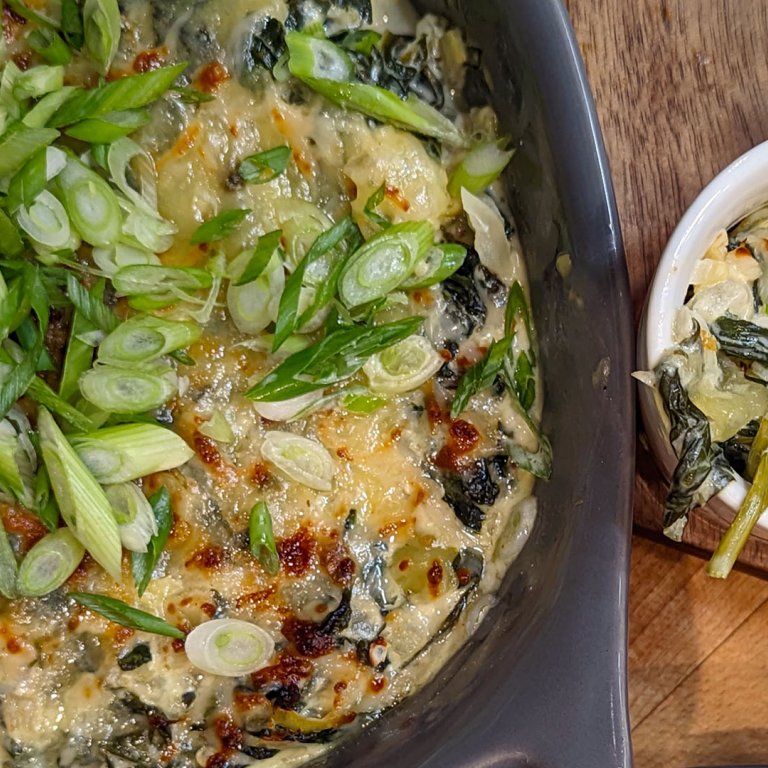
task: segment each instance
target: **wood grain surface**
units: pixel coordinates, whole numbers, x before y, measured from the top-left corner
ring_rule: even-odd
[[[746,149],[768,138],[768,56],[764,50],[768,31],[768,0],[566,0],[593,90],[611,164],[625,243],[636,323],[659,257],[680,216],[709,180]],[[768,582],[746,572],[734,572],[726,582],[715,582],[704,575],[704,560],[656,538],[634,537],[630,605],[630,708],[637,768],[676,768],[733,763],[768,762]],[[644,446],[640,429],[635,507],[636,527],[645,534],[659,530],[665,486]],[[710,513],[693,516],[685,541],[703,550],[712,550],[723,531],[723,522]],[[768,573],[768,543],[750,542],[740,562]]]

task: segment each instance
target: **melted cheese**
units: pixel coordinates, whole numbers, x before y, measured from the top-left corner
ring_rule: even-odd
[[[38,766],[78,765],[78,754],[138,754],[153,764],[184,756],[183,765],[216,766],[216,756],[234,749],[221,730],[233,722],[244,748],[279,751],[261,753],[258,765],[296,766],[325,748],[290,741],[291,727],[322,734],[379,712],[421,687],[477,626],[511,561],[517,556],[536,518],[532,475],[509,466],[495,481],[499,496],[482,507],[486,518],[479,532],[464,525],[445,498],[445,468],[439,461],[459,428],[474,440],[456,466],[475,466],[498,455],[503,431],[534,450],[536,441],[508,400],[487,392],[474,399],[459,423],[447,417],[450,395],[435,382],[391,399],[371,416],[355,416],[333,404],[282,428],[322,443],[334,460],[333,491],[320,493],[281,476],[260,454],[264,436],[277,425],[260,417],[243,393],[275,365],[274,357],[249,347],[221,307],[190,354],[198,364],[186,370],[183,391],[173,404],[174,426],[198,455],[183,469],[145,479],[148,493],[163,483],[172,493],[174,524],[170,541],[145,595],[136,597],[125,560],[123,585],[116,585],[91,562],[73,575],[68,588],[110,594],[187,630],[218,614],[256,622],[272,635],[278,650],[268,669],[240,681],[207,675],[192,666],[176,641],[127,630],[68,603],[62,594],[2,605],[1,625],[7,653],[0,653],[0,695],[4,727],[1,750],[15,749]],[[384,183],[388,194],[379,211],[394,221],[430,221],[438,229],[461,211],[446,191],[449,158],[435,159],[417,137],[388,126],[379,126],[309,94],[294,100],[287,85],[264,77],[254,89],[238,82],[235,53],[245,29],[269,15],[284,21],[288,9],[279,0],[220,0],[185,7],[158,41],[153,32],[153,5],[145,0],[128,1],[120,64],[126,69],[141,50],[162,46],[170,58],[186,44],[190,25],[210,31],[228,73],[216,91],[216,100],[196,107],[162,104],[138,137],[156,158],[160,210],[179,228],[174,245],[163,257],[167,264],[202,265],[209,254],[188,242],[200,222],[227,208],[250,208],[247,224],[220,245],[230,261],[262,234],[304,215],[331,222],[350,210],[365,231],[371,229],[362,210],[369,196]],[[388,318],[424,314],[427,334],[436,345],[457,341],[458,356],[475,361],[504,330],[503,304],[482,293],[488,318],[472,333],[458,338],[443,293],[437,287],[414,294]],[[267,574],[248,552],[246,531],[251,507],[260,500],[268,504],[283,566],[278,577]],[[287,174],[264,186],[230,183],[241,158],[283,143],[291,147],[293,160]],[[316,625],[338,607],[349,589],[350,617],[335,641],[317,653],[291,630],[291,621]],[[413,14],[390,2],[376,7],[376,25],[411,30]],[[484,559],[482,576],[469,594],[455,558],[472,551]],[[232,425],[233,441],[219,444],[199,431],[217,411]],[[510,242],[500,257],[515,269],[500,276],[507,286],[524,275],[517,242]],[[151,661],[134,669],[121,669],[116,659],[140,643],[149,646]]]

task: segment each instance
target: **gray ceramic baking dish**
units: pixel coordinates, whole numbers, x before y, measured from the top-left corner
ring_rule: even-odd
[[[588,85],[567,15],[558,0],[424,0],[420,8],[445,14],[468,31],[471,42],[482,49],[503,129],[519,147],[509,173],[512,206],[527,257],[547,391],[544,424],[554,446],[555,472],[550,482],[538,485],[540,512],[534,534],[505,581],[499,600],[474,638],[426,688],[330,754],[320,765],[378,768],[628,768],[631,764],[626,701],[626,611],[634,438],[633,400],[629,374],[633,353],[630,296],[609,172]],[[572,271],[565,280],[554,267],[557,255],[566,252],[572,256]]]

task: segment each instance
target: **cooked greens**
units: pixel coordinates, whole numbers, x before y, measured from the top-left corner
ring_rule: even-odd
[[[675,330],[677,347],[667,354],[651,373],[642,373],[637,376],[657,389],[670,422],[670,441],[678,460],[666,502],[664,522],[666,533],[680,541],[690,512],[708,501],[738,476],[754,483],[766,449],[765,417],[768,407],[768,325],[765,321],[764,274],[766,263],[764,244],[766,208],[761,208],[734,226],[729,233],[721,232],[694,268],[686,304],[680,311]],[[761,488],[753,486],[710,563],[709,574],[721,578],[727,576],[757,519],[767,506]]]

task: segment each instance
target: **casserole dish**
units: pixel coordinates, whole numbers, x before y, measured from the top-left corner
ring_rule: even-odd
[[[610,176],[591,96],[567,15],[559,0],[431,0],[416,4],[419,11],[441,13],[466,30],[470,43],[482,47],[492,86],[494,105],[518,152],[508,171],[511,206],[527,258],[546,389],[543,427],[552,438],[556,465],[551,482],[536,485],[541,514],[527,546],[509,571],[497,603],[473,637],[429,685],[314,765],[337,766],[448,768],[542,766],[570,768],[627,768],[631,764],[626,695],[626,617],[634,446],[634,409],[630,376],[633,354],[630,294]]]

